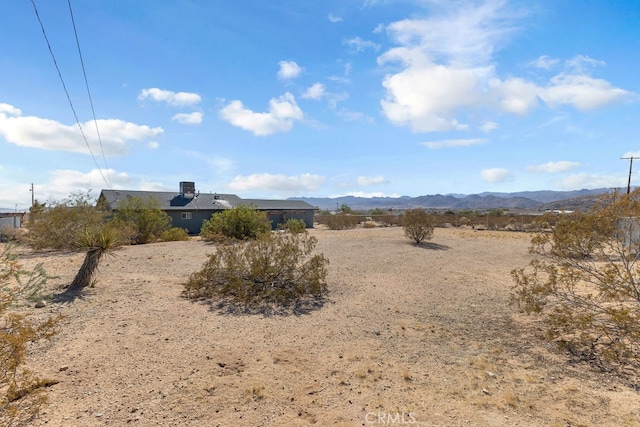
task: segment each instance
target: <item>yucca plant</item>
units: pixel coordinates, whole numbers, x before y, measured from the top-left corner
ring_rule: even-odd
[[[103,227],[97,233],[87,232],[82,235],[79,243],[80,247],[88,249],[87,250],[83,263],[73,281],[68,288],[70,290],[80,290],[92,284],[93,277],[103,256],[119,245],[118,234],[117,230],[112,227]]]

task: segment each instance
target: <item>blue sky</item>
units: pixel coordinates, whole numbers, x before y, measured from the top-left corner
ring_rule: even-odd
[[[67,0],[34,0],[83,132],[77,125],[30,0],[3,2],[0,33],[0,208],[29,207],[33,182],[38,201],[61,200],[72,193],[116,189],[177,191],[179,181],[194,181],[200,192],[233,193],[245,198],[330,197],[343,195],[384,196],[575,189],[626,186],[629,162],[620,158],[640,154],[640,2],[633,0],[602,1],[584,0],[473,1],[435,0],[242,0],[232,1],[179,0],[71,0],[71,4],[97,123],[92,113]],[[640,184],[640,170],[631,183]]]

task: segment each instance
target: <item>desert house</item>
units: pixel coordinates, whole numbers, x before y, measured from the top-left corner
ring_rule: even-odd
[[[185,228],[190,234],[199,234],[204,220],[210,219],[211,215],[242,205],[255,207],[257,210],[265,212],[274,229],[289,219],[299,219],[304,221],[307,228],[313,228],[313,217],[317,208],[302,200],[243,199],[235,195],[214,193],[203,193],[196,191],[194,182],[182,181],[179,186],[179,191],[173,192],[118,190],[102,190],[97,202],[111,211],[117,210],[119,201],[128,198],[152,199],[158,202],[160,209],[167,213],[171,218],[173,227]]]

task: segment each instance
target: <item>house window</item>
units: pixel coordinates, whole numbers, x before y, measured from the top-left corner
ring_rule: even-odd
[[[190,212],[182,212],[181,215],[181,219],[184,220],[190,220],[192,217],[192,213]]]

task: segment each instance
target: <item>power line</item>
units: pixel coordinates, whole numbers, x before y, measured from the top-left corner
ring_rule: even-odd
[[[31,0],[37,19],[39,23],[48,48],[64,90],[65,93],[70,106],[81,134],[85,142],[93,160],[100,174],[107,185],[109,186],[109,183],[105,177],[92,151],[89,143],[83,130],[72,102],[69,93],[65,84],[59,67],[52,49],[43,24],[40,18],[38,10],[34,0]]]
[[[78,52],[80,60],[84,78],[85,83],[93,117],[97,135],[106,172],[108,180],[108,184],[109,188],[112,188],[112,184],[111,181],[101,138],[96,117],[93,103],[86,72],[80,46],[74,17],[71,4],[71,0],[68,0],[68,5],[70,14],[75,37]]]

